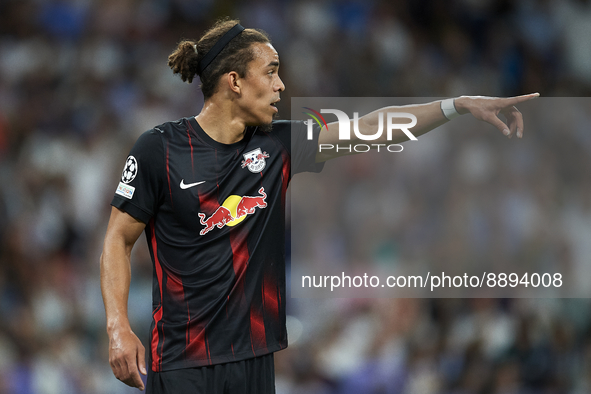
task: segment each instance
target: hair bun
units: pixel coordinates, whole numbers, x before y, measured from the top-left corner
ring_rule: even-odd
[[[180,74],[182,80],[185,82],[191,83],[194,77],[197,73],[198,60],[197,50],[197,46],[195,42],[190,40],[184,40],[178,44],[177,49],[168,57],[168,66],[172,69],[174,74]]]

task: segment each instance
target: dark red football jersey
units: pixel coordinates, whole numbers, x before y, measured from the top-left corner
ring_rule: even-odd
[[[319,129],[314,129],[314,139],[307,141],[304,122],[275,121],[270,133],[257,128],[246,128],[244,140],[229,145],[218,143],[204,132],[195,119],[191,117],[160,125],[142,135],[131,150],[112,204],[146,224],[145,231],[154,268],[153,291],[153,316],[150,345],[151,368],[154,372],[237,361],[273,352],[287,347],[285,319],[285,197],[291,174],[306,171],[320,172],[323,164],[315,163]],[[292,150],[292,131],[295,139]]]

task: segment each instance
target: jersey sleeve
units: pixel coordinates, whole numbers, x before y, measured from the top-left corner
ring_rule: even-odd
[[[149,130],[140,136],[131,150],[125,162],[120,181],[111,204],[135,218],[146,224],[156,212],[163,198],[164,173],[165,169],[163,143],[159,132],[155,130]]]
[[[301,172],[321,172],[324,166],[324,162],[317,163],[315,160],[318,149],[318,144],[319,134],[321,129],[315,123],[312,130],[312,139],[307,139],[307,125],[302,121],[274,121],[273,132],[279,139],[286,148],[291,158],[291,169],[292,175]]]

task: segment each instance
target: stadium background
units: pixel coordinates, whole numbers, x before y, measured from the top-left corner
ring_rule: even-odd
[[[463,94],[509,95],[538,91],[544,96],[588,96],[591,90],[591,2],[579,0],[555,1],[434,0],[377,2],[355,0],[342,2],[163,0],[1,0],[0,5],[0,327],[0,393],[125,393],[134,391],[115,380],[108,366],[104,314],[99,287],[99,257],[113,193],[127,152],[139,134],[159,122],[196,114],[203,103],[196,85],[184,85],[166,66],[166,58],[180,37],[196,37],[220,15],[238,16],[245,26],[262,28],[270,34],[282,60],[281,75],[287,87],[279,112],[288,117],[290,96],[403,96],[439,97]],[[591,393],[591,310],[588,299],[448,299],[351,300],[290,300],[291,326],[302,333],[289,349],[276,355],[278,393]],[[556,240],[554,259],[587,259],[587,240],[591,239],[591,189],[585,173],[590,163],[570,159],[588,156],[591,145],[584,133],[552,139],[553,148],[539,158],[540,170],[566,182],[524,183],[521,192],[544,209],[544,197],[562,201],[549,224],[568,227],[573,237]],[[134,329],[146,344],[150,315],[151,263],[142,239],[133,256],[130,316]],[[438,201],[428,189],[414,184],[404,190],[413,200]],[[504,165],[495,146],[503,137],[478,146],[498,166]],[[481,185],[509,192],[514,182],[494,183]],[[586,126],[590,113],[574,114]],[[509,230],[523,232],[519,220]],[[448,201],[461,197],[449,190]],[[453,203],[443,209],[459,209]]]

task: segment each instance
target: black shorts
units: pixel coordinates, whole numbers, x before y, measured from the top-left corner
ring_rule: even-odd
[[[271,394],[275,394],[275,384],[274,361],[273,353],[266,355],[236,362],[193,368],[161,372],[153,372],[149,369],[146,388],[146,394]]]

